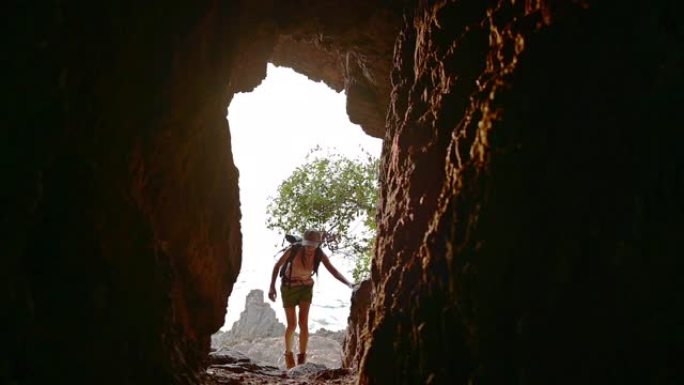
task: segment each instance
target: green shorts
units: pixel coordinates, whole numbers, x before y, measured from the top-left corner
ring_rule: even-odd
[[[305,285],[293,286],[289,287],[286,285],[281,285],[280,290],[284,309],[285,308],[293,307],[300,304],[300,302],[311,303],[313,294],[313,285]]]

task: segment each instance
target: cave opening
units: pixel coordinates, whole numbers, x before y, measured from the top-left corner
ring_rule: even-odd
[[[321,82],[315,82],[290,68],[277,66],[268,63],[266,78],[251,92],[239,93],[234,96],[227,110],[234,161],[239,172],[240,203],[241,207],[242,257],[241,269],[229,298],[224,326],[212,337],[212,350],[227,350],[240,352],[259,364],[283,366],[283,332],[286,319],[279,292],[275,303],[266,298],[272,269],[285,244],[283,232],[266,227],[268,217],[267,206],[277,193],[280,184],[313,153],[322,153],[353,159],[368,157],[379,158],[382,140],[365,134],[361,127],[350,122],[346,109],[346,96],[344,92],[337,92]],[[315,280],[309,319],[309,337],[308,361],[333,368],[341,366],[342,346],[350,308],[351,290],[343,285],[321,266]],[[354,257],[323,248],[333,264],[351,282],[355,264]],[[361,231],[364,222],[357,219],[350,231]]]

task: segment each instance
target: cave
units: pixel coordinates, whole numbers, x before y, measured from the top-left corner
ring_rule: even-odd
[[[0,383],[202,384],[211,335],[223,324],[226,302],[241,266],[240,206],[225,111],[235,93],[251,91],[265,76],[267,62],[288,67],[347,95],[347,114],[370,135],[383,139],[377,238],[367,307],[352,318],[349,338],[355,341],[345,360],[355,371],[358,384],[675,384],[684,381],[679,355],[684,342],[680,243],[684,237],[684,134],[678,121],[679,101],[684,100],[682,4],[666,0],[634,5],[616,1],[577,0],[347,1],[169,1],[146,2],[13,2],[5,7],[4,72],[2,262],[3,355],[0,361]]]

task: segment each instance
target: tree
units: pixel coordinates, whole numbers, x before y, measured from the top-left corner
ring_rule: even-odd
[[[324,153],[317,147],[308,154],[303,164],[295,169],[289,177],[279,185],[276,197],[271,198],[267,210],[267,225],[269,229],[281,231],[286,234],[301,233],[307,229],[317,229],[325,232],[325,243],[332,253],[339,253],[355,260],[354,279],[358,281],[369,275],[370,261],[376,230],[375,216],[378,198],[378,159],[365,152],[364,159],[353,159],[334,153]]]

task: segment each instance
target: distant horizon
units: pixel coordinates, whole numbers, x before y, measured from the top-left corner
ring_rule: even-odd
[[[321,82],[314,82],[289,68],[275,66],[268,63],[266,79],[250,93],[240,93],[235,95],[228,109],[227,118],[229,122],[234,162],[239,171],[239,184],[242,216],[241,225],[243,240],[242,267],[230,297],[223,331],[229,330],[244,309],[246,295],[250,290],[259,289],[267,293],[272,268],[284,236],[266,228],[266,209],[268,198],[276,194],[278,185],[298,166],[302,164],[310,150],[317,145],[349,157],[360,157],[365,151],[376,157],[380,155],[382,140],[368,136],[359,126],[351,123],[346,113],[346,94],[336,92]],[[334,331],[345,327],[349,309],[351,290],[336,280],[323,268],[316,282],[310,317],[310,328],[312,332],[321,327]],[[331,258],[332,263],[351,281],[352,262],[336,256]],[[276,302],[265,301],[271,305],[280,321],[285,323],[285,317],[279,297]]]

